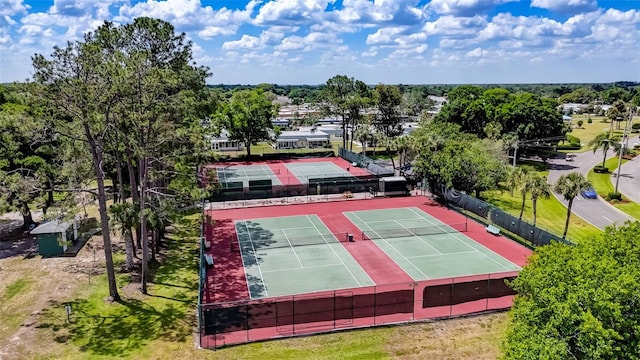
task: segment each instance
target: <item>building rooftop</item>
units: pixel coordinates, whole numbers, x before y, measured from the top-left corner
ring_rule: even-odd
[[[34,235],[39,234],[44,234],[59,233],[64,232],[73,224],[70,222],[66,222],[58,220],[52,220],[41,224],[31,231],[30,234]]]

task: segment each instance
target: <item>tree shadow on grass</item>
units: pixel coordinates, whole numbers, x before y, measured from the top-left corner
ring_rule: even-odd
[[[173,233],[169,234],[164,245],[164,261],[153,268],[153,279],[149,297],[144,300],[125,298],[119,303],[106,304],[100,297],[91,296],[87,299],[78,299],[63,303],[51,301],[47,308],[40,313],[37,327],[51,329],[54,333],[54,338],[64,342],[71,342],[79,346],[81,350],[89,354],[123,357],[138,351],[157,339],[174,342],[184,342],[192,336],[193,330],[196,326],[195,308],[197,304],[199,244],[198,239],[198,224],[196,220],[178,224]],[[71,321],[68,323],[65,309],[66,304],[71,306]]]
[[[42,312],[38,328],[48,328],[54,331],[56,338],[64,338],[65,342],[69,340],[80,347],[82,351],[97,355],[120,356],[125,356],[145,346],[151,341],[159,339],[175,342],[183,342],[191,336],[195,321],[194,317],[189,315],[189,308],[182,305],[177,306],[168,301],[162,308],[153,306],[136,299],[126,299],[119,303],[112,304],[108,310],[103,312],[93,303],[87,300],[82,299],[64,303],[52,303],[50,307]],[[71,305],[71,321],[67,322],[65,311],[65,305]]]

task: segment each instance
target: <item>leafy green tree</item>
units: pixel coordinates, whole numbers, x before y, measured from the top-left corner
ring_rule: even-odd
[[[598,99],[598,93],[592,89],[584,87],[581,87],[569,93],[564,94],[559,97],[559,102],[564,104],[565,103],[569,103],[588,104],[593,102]]]
[[[602,149],[603,153],[603,160],[602,167],[605,167],[605,164],[608,150],[613,146],[615,149],[620,139],[618,135],[610,131],[598,134],[595,138],[588,142],[588,147],[592,149],[594,153],[598,150]]]
[[[404,111],[407,115],[414,116],[419,116],[424,112],[430,109],[434,106],[434,101],[429,98],[428,92],[426,88],[422,86],[417,86],[412,88],[409,92],[405,92],[403,95],[403,105]]]
[[[628,102],[632,97],[631,93],[627,90],[617,86],[613,87],[600,92],[600,96],[604,103],[608,104],[612,104],[618,101],[624,102]]]
[[[477,86],[464,85],[455,88],[448,93],[447,98],[447,102],[436,116],[434,120],[437,122],[448,122],[457,124],[461,126],[461,131],[472,133],[481,136],[483,135],[476,132],[478,129],[482,130],[485,124],[475,122],[469,119],[471,117],[476,117],[483,113],[482,106],[482,102],[476,102],[472,108],[468,110],[471,104],[482,97],[483,89]]]
[[[435,122],[423,125],[414,131],[411,135],[415,140],[417,156],[414,169],[418,175],[426,178],[431,188],[439,184],[451,186],[464,191],[473,192],[478,196],[481,191],[496,188],[498,183],[503,179],[506,171],[504,162],[484,143],[474,135],[461,132],[459,125],[448,123],[439,123]]]
[[[258,142],[271,139],[273,135],[270,131],[273,127],[271,120],[277,113],[277,107],[270,102],[261,90],[244,90],[234,93],[229,102],[223,105],[220,111],[214,116],[217,120],[217,128],[224,129],[229,133],[229,139],[242,142],[247,147],[247,156],[251,156],[251,146],[257,144]]]
[[[573,246],[556,243],[540,248],[528,259],[528,263],[511,284],[517,293],[510,314],[510,322],[502,345],[503,359],[515,360],[524,359],[639,359],[638,345],[640,341],[640,313],[636,302],[640,295],[640,269],[637,265],[640,252],[640,222],[633,222],[621,227],[608,227],[604,234],[592,237],[589,241]]]
[[[562,195],[564,199],[568,202],[567,209],[567,213],[565,225],[563,233],[563,239],[565,238],[568,230],[572,206],[574,200],[580,193],[589,189],[591,185],[587,179],[581,174],[577,172],[571,172],[560,177],[554,185],[554,191]]]
[[[386,136],[393,138],[399,136],[402,132],[402,125],[399,111],[402,100],[402,95],[398,87],[394,86],[379,84],[374,88],[374,100],[377,110],[377,115],[375,119],[375,125],[378,130]]]
[[[495,113],[495,120],[500,122],[504,133],[511,133],[516,134],[519,140],[524,140],[541,139],[558,136],[565,135],[568,130],[562,119],[562,114],[558,109],[558,105],[555,100],[541,97],[530,93],[519,93],[514,95],[510,101],[496,108]]]
[[[322,89],[320,97],[324,103],[325,112],[329,114],[340,116],[342,125],[343,148],[347,149],[348,127],[357,125],[356,121],[360,119],[362,106],[365,106],[369,97],[367,86],[362,81],[356,80],[345,75],[336,75],[328,80]]]

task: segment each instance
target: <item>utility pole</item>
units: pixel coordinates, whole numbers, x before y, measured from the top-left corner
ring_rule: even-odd
[[[617,173],[614,194],[618,194],[618,188],[622,161],[622,157],[625,149],[625,139],[627,139],[629,135],[630,130],[633,117],[633,110],[629,110],[629,117],[625,126],[625,129],[623,133],[623,136],[620,143],[619,158]]]

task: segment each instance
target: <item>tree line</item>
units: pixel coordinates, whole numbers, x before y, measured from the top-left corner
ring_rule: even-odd
[[[122,233],[126,249],[125,270],[140,270],[141,292],[146,293],[150,265],[159,250],[165,227],[179,208],[202,196],[196,166],[206,154],[203,120],[217,102],[214,94],[204,85],[209,73],[207,68],[195,65],[192,58],[192,45],[183,34],[176,34],[171,24],[157,19],[139,18],[131,23],[120,26],[107,22],[80,40],[55,48],[50,55],[33,55],[33,82],[5,88],[0,118],[3,140],[1,145],[0,184],[2,191],[0,206],[3,210],[21,209],[27,228],[32,221],[29,207],[34,204],[52,210],[54,194],[63,194],[54,213],[48,212],[48,217],[64,218],[74,216],[79,199],[86,196],[97,201],[105,254],[110,297],[119,300],[112,255],[111,230],[116,226]],[[107,200],[114,197],[114,204],[108,207]],[[112,180],[108,188],[104,180]]]
[[[111,299],[119,300],[111,245],[111,229],[118,228],[125,242],[125,270],[140,271],[141,291],[146,294],[150,265],[159,250],[165,227],[181,207],[207,195],[199,185],[210,182],[197,166],[211,157],[209,139],[225,129],[233,139],[244,143],[250,156],[252,145],[278,134],[271,121],[278,111],[272,97],[286,94],[295,101],[313,102],[325,114],[339,117],[343,128],[343,148],[352,148],[354,139],[362,143],[364,153],[368,144],[380,145],[398,154],[398,170],[403,173],[411,164],[414,174],[432,184],[451,186],[477,195],[502,185],[522,195],[521,217],[527,197],[532,201],[535,225],[537,199],[549,196],[552,189],[569,201],[565,230],[566,236],[573,199],[590,184],[578,174],[565,175],[552,187],[532,170],[507,167],[508,152],[521,141],[561,137],[568,131],[558,107],[558,97],[575,92],[582,93],[581,87],[556,85],[504,88],[492,86],[449,86],[434,87],[379,84],[373,87],[347,75],[336,75],[321,86],[284,88],[268,84],[252,87],[207,87],[209,69],[193,63],[192,44],[165,21],[141,17],[128,24],[118,25],[107,22],[79,40],[54,49],[50,55],[33,55],[33,82],[0,87],[0,210],[21,210],[27,227],[32,223],[31,206],[41,207],[49,217],[72,216],[80,210],[82,197],[97,199]],[[634,306],[634,255],[638,242],[629,241],[638,228],[609,229],[606,235],[611,241],[594,239],[592,247],[554,245],[538,251],[513,285],[518,293],[504,350],[507,358],[630,358],[638,336],[632,331],[637,322]],[[632,103],[637,96],[635,84],[619,84],[596,90]],[[447,102],[435,118],[423,114],[430,108],[429,95],[447,95]],[[420,127],[408,136],[402,136],[403,115],[421,116]],[[592,264],[589,281],[577,281]],[[608,281],[600,292],[598,276]],[[108,208],[107,197],[115,199]]]

